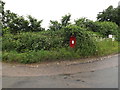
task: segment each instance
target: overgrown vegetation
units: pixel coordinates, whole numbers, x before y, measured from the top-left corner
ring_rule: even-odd
[[[62,17],[60,22],[51,20],[50,23],[49,29],[46,30],[41,26],[42,20],[38,20],[29,15],[27,19],[14,13],[9,10],[4,11],[4,2],[1,1],[1,5],[2,9],[0,13],[2,14],[2,22],[1,24],[3,29],[2,30],[2,36],[1,36],[3,56],[2,55],[3,61],[11,62],[30,63],[32,63],[44,61],[65,60],[84,58],[94,56],[101,56],[110,54],[117,53],[119,52],[118,47],[119,40],[120,28],[116,23],[117,22],[107,21],[102,21],[99,19],[101,21],[94,21],[84,18],[82,18],[75,20],[75,24],[71,24],[70,19],[71,15],[69,14]],[[73,48],[69,47],[69,42],[70,36],[75,36],[76,38],[76,43],[75,48]],[[109,33],[110,34],[114,35],[116,41],[112,41],[112,39],[108,38]],[[101,16],[99,13],[98,17],[100,18]]]

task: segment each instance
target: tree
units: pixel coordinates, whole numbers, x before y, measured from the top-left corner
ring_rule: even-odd
[[[100,21],[110,21],[114,22],[118,25],[120,26],[120,6],[116,7],[118,8],[113,8],[113,6],[109,6],[109,7],[101,12],[100,11],[97,17],[97,20]]]
[[[4,7],[5,3],[1,1],[0,2],[0,7],[2,7],[2,9],[0,9],[0,12],[2,16],[2,20],[3,34],[4,32],[4,28],[6,31],[6,28],[9,29],[10,32],[16,34],[14,33],[21,32],[22,31],[23,33],[23,31],[26,32],[33,31],[31,32],[36,32],[40,31],[45,30],[45,29],[41,27],[42,20],[38,21],[38,20],[29,15],[28,18],[28,20],[27,20],[22,16],[17,15],[17,14],[12,12],[9,10],[4,11]]]
[[[3,18],[1,17],[4,17],[4,7],[5,3],[4,2],[0,0],[0,21],[3,21]],[[0,22],[0,25],[2,25],[2,22]]]
[[[60,30],[61,29],[61,25],[58,21],[54,21],[50,20],[50,27],[49,25],[50,30],[57,31],[55,30]]]
[[[119,5],[117,9],[118,15],[117,13],[118,16],[116,21],[117,21],[118,26],[120,26],[120,7]]]
[[[116,23],[112,22],[105,21],[103,22],[97,22],[95,23],[97,28],[96,27],[97,31],[98,32],[104,36],[102,37],[108,37],[109,33],[110,34],[117,36],[118,32],[117,34],[118,30],[118,25]]]
[[[4,24],[3,25],[3,29],[8,28],[9,28],[10,32],[12,33],[16,33],[22,31],[27,31],[30,29],[28,28],[29,22],[26,20],[25,20],[23,16],[20,16],[14,13],[9,10],[6,10],[4,13],[3,19],[4,18],[3,20]]]
[[[83,28],[88,28],[93,27],[93,24],[94,22],[86,18],[82,18],[78,19],[73,22],[75,22],[75,26],[76,25]]]
[[[43,20],[41,20],[39,21],[30,15],[28,16],[29,22],[29,29],[34,32],[42,31],[45,30],[45,29],[41,27],[41,24]]]
[[[68,15],[62,16],[61,22],[59,23],[58,21],[54,21],[50,20],[50,24],[49,29],[54,31],[59,30],[65,27],[71,23],[69,22],[70,20],[71,15],[69,13]]]
[[[71,15],[69,14],[64,16],[63,16],[61,20],[61,23],[63,27],[64,27],[70,24],[69,22],[70,20]]]
[[[0,0],[0,13],[3,14],[4,8],[5,3],[4,2]]]

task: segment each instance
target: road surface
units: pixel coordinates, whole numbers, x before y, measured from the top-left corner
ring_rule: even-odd
[[[118,55],[114,55],[110,56],[104,57],[97,59],[83,60],[86,61],[81,63],[80,60],[72,61],[53,62],[51,63],[33,64],[29,65],[17,64],[9,64],[3,63],[3,69],[2,67],[3,72],[2,83],[3,88],[118,88]]]

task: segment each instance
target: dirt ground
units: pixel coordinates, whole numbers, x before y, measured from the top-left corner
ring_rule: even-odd
[[[118,60],[114,60],[110,59],[113,58],[117,56],[119,54],[114,54],[116,55],[111,55],[103,57],[98,58],[84,59],[76,60],[72,61],[68,61],[48,62],[42,63],[36,64],[38,63],[34,64],[24,64],[8,63],[2,63],[2,76],[22,76],[20,77],[25,76],[45,76],[61,74],[70,74],[80,72],[94,71],[106,68],[115,67],[113,66],[118,66]]]

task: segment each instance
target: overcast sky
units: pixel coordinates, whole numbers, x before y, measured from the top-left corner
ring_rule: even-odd
[[[42,26],[46,28],[49,26],[49,21],[52,20],[56,20],[60,21],[61,17],[65,15],[66,14],[70,13],[72,15],[71,20],[71,21],[75,21],[73,20],[81,17],[85,17],[92,20],[96,20],[96,18],[97,14],[107,8],[108,6],[113,5],[115,7],[117,7],[120,0],[2,0],[6,3],[5,5],[5,9],[10,10],[13,12],[24,16],[31,15],[36,18],[40,20],[43,20]]]

